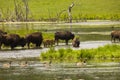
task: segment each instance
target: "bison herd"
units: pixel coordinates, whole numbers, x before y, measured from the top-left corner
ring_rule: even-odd
[[[24,37],[22,37],[17,34],[8,34],[8,33],[1,30],[0,31],[0,48],[1,50],[1,46],[4,45],[4,46],[8,46],[12,49],[13,49],[18,46],[22,47],[23,48],[26,44],[28,49],[29,47],[30,49],[30,43],[35,44],[38,49],[41,45],[42,43],[44,46],[45,47],[50,47],[54,45],[55,45],[56,42],[58,46],[59,40],[65,40],[66,44],[67,45],[68,45],[68,41],[70,40],[74,40],[72,42],[73,47],[79,47],[80,42],[78,38],[75,38],[75,35],[69,31],[63,31],[55,32],[54,35],[54,39],[43,39],[43,36],[41,32],[34,32],[29,34]]]
[[[9,33],[2,31],[4,30],[0,30],[0,50],[3,44],[5,46],[10,46],[11,49],[13,49],[18,46],[22,47],[23,48],[26,44],[28,49],[29,47],[30,49],[30,43],[35,44],[38,49],[41,45],[42,43],[44,46],[45,47],[50,47],[54,45],[55,45],[55,42],[58,46],[59,40],[65,40],[66,45],[68,45],[68,41],[71,40],[72,40],[72,43],[73,47],[79,47],[80,43],[80,42],[79,38],[75,37],[75,34],[71,33],[73,32],[67,31],[59,31],[54,33],[54,39],[43,39],[43,36],[41,32],[34,32],[29,34],[24,37],[22,37],[17,34],[7,34]],[[116,31],[112,31],[111,34],[111,42],[116,42],[120,41],[120,30],[114,30]]]

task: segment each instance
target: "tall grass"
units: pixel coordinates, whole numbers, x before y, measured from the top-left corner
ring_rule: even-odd
[[[119,4],[120,6],[120,0],[89,0],[91,1],[87,0],[75,0],[75,5],[72,10],[72,15],[74,20],[84,20],[91,19],[89,20],[94,19],[102,19],[102,20],[106,19],[115,20],[119,20],[120,18],[120,9]],[[74,0],[45,0],[47,1],[43,0],[29,0],[29,11],[30,9],[29,15],[29,19],[34,20],[40,20],[44,21],[43,20],[47,21],[51,20],[52,21],[57,20],[58,14],[63,10],[67,10],[70,5],[73,1]],[[13,1],[15,0],[9,0],[3,1],[5,0],[0,0],[0,3],[1,15],[0,19],[6,19],[8,15],[10,16],[15,14],[14,11],[14,3]],[[58,20],[62,20],[66,21],[68,17],[68,15],[67,11],[63,12],[60,16],[60,19]],[[14,19],[14,16],[13,17]]]
[[[105,45],[104,47],[100,47],[95,49],[85,49],[77,50],[73,50],[69,48],[70,49],[62,49],[56,50],[53,48],[49,48],[51,49],[46,52],[41,53],[40,55],[40,59],[45,60],[53,59],[56,60],[63,60],[70,61],[74,61],[82,59],[86,59],[90,60],[95,59],[114,59],[114,58],[118,59],[120,58],[120,54],[119,49],[120,49],[120,45],[116,45],[115,44],[111,45]]]

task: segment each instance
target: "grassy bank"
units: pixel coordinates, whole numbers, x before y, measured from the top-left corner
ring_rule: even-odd
[[[120,6],[120,0],[90,0],[75,0],[75,5],[72,10],[72,15],[74,20],[78,21],[80,20],[84,20],[82,21],[89,19],[91,20],[96,19],[102,19],[102,20],[106,19],[115,20],[119,20],[120,18],[120,9],[119,4]],[[45,0],[47,1],[41,0],[28,0],[29,10],[28,20],[39,21],[37,20],[46,21],[51,21],[62,20],[67,21],[68,19],[68,15],[67,11],[63,11],[63,10],[67,10],[69,6],[70,6],[73,1],[74,0]],[[15,20],[16,18],[14,3],[14,0],[0,0],[0,15],[0,20],[6,20],[4,19],[11,20]],[[23,19],[21,20],[24,20],[25,16],[25,7],[23,2],[22,4],[22,0],[16,0],[18,5],[19,3],[20,5],[18,6],[21,6],[20,9],[22,13],[19,15],[22,15]],[[60,16],[58,16],[59,14]],[[60,14],[61,12],[61,15]]]
[[[120,45],[116,45],[114,44],[112,45],[105,45],[104,47],[100,47],[95,49],[84,49],[78,50],[66,49],[62,49],[56,50],[53,48],[52,48],[48,51],[41,54],[40,57],[41,60],[49,60],[51,59],[61,61],[59,60],[70,61],[75,61],[85,59],[90,60],[95,59],[99,59],[97,60],[101,59],[99,60],[103,59],[101,60],[106,59],[118,59],[120,58],[120,54],[119,49],[120,49]]]

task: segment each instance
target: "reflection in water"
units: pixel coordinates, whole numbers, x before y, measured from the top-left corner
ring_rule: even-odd
[[[93,63],[95,64],[91,63],[87,64],[86,66],[81,68],[81,67],[76,66],[75,63],[54,63],[50,65],[52,66],[48,67],[44,67],[42,62],[36,61],[28,61],[29,65],[25,67],[20,67],[19,62],[18,63],[17,61],[12,63],[10,68],[6,69],[1,67],[2,63],[1,61],[0,66],[0,79],[3,80],[120,80],[120,64],[118,63],[98,63],[100,64]]]

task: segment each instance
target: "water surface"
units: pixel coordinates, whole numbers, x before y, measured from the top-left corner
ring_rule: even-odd
[[[27,58],[30,57],[39,57],[41,52],[47,51],[50,48],[44,48],[43,45],[41,45],[42,49],[26,49],[26,48],[23,50],[19,48],[19,47],[14,50],[11,51],[10,48],[6,48],[1,50],[0,53],[0,80],[120,80],[120,60],[116,61],[117,62],[112,61],[105,63],[98,63],[100,62],[95,63],[92,61],[93,62],[88,62],[86,66],[82,67],[80,67],[76,66],[76,63],[52,63],[52,65],[48,67],[45,67],[42,62],[33,60],[29,61]],[[112,30],[116,30],[120,29],[120,24],[118,23],[116,24],[112,23],[112,24],[104,22],[102,24],[97,22],[98,23],[90,24],[92,23],[68,24],[63,24],[43,23],[20,23],[10,24],[12,23],[6,24],[7,23],[0,24],[0,29],[4,30],[9,33],[15,33],[20,34],[23,36],[27,35],[29,33],[37,31],[44,33],[54,34],[54,32],[58,31],[69,30],[76,34],[75,35],[80,37],[81,45],[80,43],[80,48],[73,48],[70,42],[68,46],[67,46],[63,43],[62,42],[59,46],[55,46],[56,49],[65,48],[79,49],[83,49],[87,48],[88,49],[92,48],[96,48],[100,46],[103,46],[107,44],[111,44],[110,38],[110,34]],[[26,59],[26,61],[28,61],[28,66],[24,67],[22,67],[19,65],[21,62],[25,62],[24,60],[22,61],[16,60],[20,58],[26,58]],[[12,63],[10,68],[3,68],[2,65],[9,62],[9,58],[11,58],[10,61],[12,58]]]

